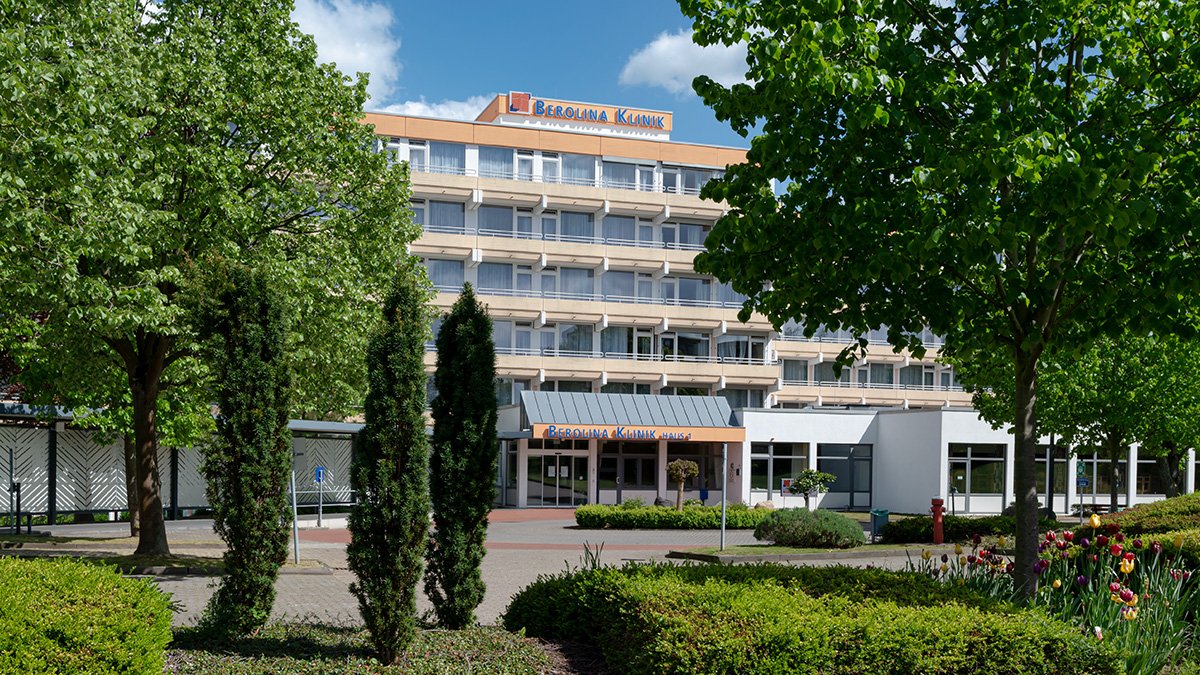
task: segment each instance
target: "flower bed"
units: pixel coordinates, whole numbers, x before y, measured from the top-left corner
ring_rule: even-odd
[[[1013,535],[1016,529],[1015,518],[1010,516],[965,517],[945,515],[943,521],[943,535],[946,542],[966,543],[976,535],[982,536]],[[918,516],[890,522],[882,528],[881,538],[884,543],[906,544],[911,543],[931,543],[933,535],[933,522],[930,516]],[[1057,521],[1043,520],[1040,524],[1043,529],[1057,528]]]
[[[1112,514],[1100,516],[1102,525],[1117,524],[1127,535],[1161,534],[1169,532],[1200,529],[1200,493],[1194,493],[1140,505]]]
[[[1127,536],[1116,523],[1105,524],[1094,515],[1084,531],[1048,531],[1041,542],[1039,558],[1035,565],[1040,585],[1032,602],[1053,616],[1117,648],[1124,659],[1127,672],[1153,674],[1178,664],[1190,643],[1200,593],[1188,557],[1181,554],[1200,544],[1200,532],[1193,531],[1190,540],[1181,533],[1164,542],[1155,537]],[[968,552],[959,547],[953,556],[946,554],[936,557],[927,551],[910,568],[953,586],[965,587],[1003,600],[1013,597],[1013,563],[994,548],[980,548],[978,539]]]
[[[715,529],[720,528],[721,514],[720,506],[684,506],[683,511],[677,511],[672,507],[643,506],[632,503],[629,505],[610,506],[606,505],[587,505],[578,507],[575,512],[576,523],[581,527],[599,529]],[[753,529],[772,512],[765,509],[752,509],[740,504],[732,504],[727,507],[726,522],[727,529]]]
[[[965,588],[941,587],[920,575],[839,567],[820,569],[762,566],[635,566],[586,570],[545,577],[516,595],[504,618],[505,627],[548,639],[579,641],[598,646],[611,666],[622,672],[699,673],[775,673],[779,672],[882,673],[938,672],[1117,673],[1122,665],[1110,647],[1039,611],[1017,610]]]

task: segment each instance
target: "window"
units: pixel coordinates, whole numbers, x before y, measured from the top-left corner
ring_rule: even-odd
[[[558,218],[556,213],[550,212],[545,212],[541,218],[541,231],[544,238],[549,239],[556,239],[558,234]]]
[[[533,234],[533,217],[531,211],[523,210],[517,210],[516,215],[517,233],[520,238],[531,238]]]
[[[899,383],[901,387],[910,388],[918,388],[924,386],[924,366],[919,364],[912,364],[914,365],[905,366],[899,369]]]
[[[806,383],[808,380],[808,360],[801,360],[785,359],[783,362],[783,380],[785,384],[790,383]]]
[[[556,183],[560,182],[560,159],[556,153],[548,153],[542,152],[542,174],[543,182],[548,183]]]
[[[558,285],[557,284],[557,267],[545,267],[540,274],[540,286],[542,294],[553,295],[557,294]]]
[[[401,153],[401,144],[399,139],[393,138],[382,138],[377,141],[377,151],[385,154],[389,166],[394,164],[400,161]]]
[[[681,248],[698,249],[703,248],[708,233],[707,229],[703,225],[687,223],[678,223],[679,238],[678,243]]]
[[[561,212],[562,239],[567,240],[591,242],[595,236],[594,218],[592,213]]]
[[[650,394],[650,384],[623,382],[609,382],[601,387],[600,393],[613,394]]]
[[[633,297],[634,293],[634,272],[616,271],[610,270],[602,275],[602,291],[606,300],[611,299],[627,300]]]
[[[413,221],[414,223],[422,226],[426,225],[426,204],[422,201],[412,201],[410,205]]]
[[[714,176],[712,170],[693,169],[685,168],[682,172],[682,190],[684,194],[698,194],[703,185]]]
[[[716,300],[725,306],[735,306],[740,308],[748,297],[733,290],[731,285],[723,283],[716,286]]]
[[[638,191],[653,192],[655,179],[654,173],[654,167],[650,166],[638,166],[637,170],[638,176]]]
[[[814,380],[819,383],[835,383],[848,384],[850,381],[850,367],[842,367],[840,377],[834,377],[834,363],[828,361],[819,363],[814,366]]]
[[[1001,495],[1004,489],[1006,445],[1002,444],[968,444],[950,443],[949,448],[949,470],[951,487],[960,494],[983,495]]]
[[[562,351],[591,354],[593,350],[593,328],[591,324],[559,324],[559,338],[558,349]]]
[[[409,141],[409,162],[411,171],[424,172],[429,171],[428,164],[428,155],[426,143],[423,141]]]
[[[531,353],[533,349],[532,337],[533,331],[531,324],[527,323],[517,323],[515,326],[515,348],[518,353],[527,354]]]
[[[835,479],[829,486],[829,492],[871,492],[870,467],[873,446],[858,444],[818,444],[817,449],[817,470],[835,475]]]
[[[512,236],[514,229],[513,209],[509,207],[489,206],[481,206],[478,210],[478,228],[481,234]]]
[[[596,174],[595,158],[591,156],[568,154],[561,154],[562,183],[577,185],[595,185]]]
[[[754,362],[762,363],[764,356],[765,338],[755,336],[731,334],[716,337],[717,349],[717,355],[723,362],[748,363]]]
[[[431,283],[440,290],[455,292],[461,289],[464,283],[464,262],[459,260],[447,260],[431,259],[426,261],[426,266]]]
[[[516,269],[515,284],[515,290],[524,292],[531,293],[533,289],[533,271],[531,266],[527,265],[517,265]]]
[[[954,374],[952,368],[943,368],[940,374],[940,388],[946,390],[956,388],[956,384]]]
[[[690,357],[699,360],[703,360],[708,358],[710,354],[710,340],[708,334],[698,333],[676,333],[679,354],[684,357]]]
[[[431,230],[456,233],[465,233],[465,227],[464,204],[455,202],[430,201],[429,206],[429,224]]]
[[[676,231],[675,225],[670,223],[665,223],[660,227],[659,240],[665,248],[673,248],[677,246]]]
[[[600,446],[598,473],[598,481],[602,489],[612,489],[616,487],[619,466],[622,482],[620,486],[624,489],[655,489],[657,482],[657,457],[656,448],[653,443],[607,442]]]
[[[528,181],[533,181],[533,155],[532,151],[524,150],[517,150],[517,180]]]
[[[664,387],[660,389],[660,395],[689,396],[709,396],[709,390],[704,387]]]
[[[875,385],[892,385],[894,381],[894,368],[892,364],[869,364],[869,383]]]
[[[509,263],[480,263],[478,273],[478,284],[481,290],[511,290],[513,286],[513,266]]]
[[[624,189],[635,189],[637,168],[635,165],[622,163],[606,161],[602,163],[603,173],[603,183],[605,187]]]
[[[508,353],[512,351],[513,343],[513,322],[509,321],[493,320],[493,339],[496,353]]]
[[[1061,445],[1057,445],[1052,454],[1052,466],[1047,460],[1047,454],[1049,450],[1049,445],[1038,445],[1035,453],[1036,467],[1036,491],[1045,495],[1047,482],[1050,478],[1050,470],[1054,471],[1051,483],[1054,492],[1065,496],[1066,491],[1068,466],[1067,449]]]
[[[630,216],[619,216],[609,215],[604,217],[602,226],[604,239],[609,243],[630,244],[636,243],[636,219]]]
[[[428,142],[429,156],[429,171],[433,173],[441,173],[461,175],[465,173],[465,145],[456,143]]]
[[[521,380],[500,377],[495,379],[495,386],[497,405],[502,406],[512,405],[519,402],[521,392],[529,389],[529,380]]]
[[[651,274],[645,273],[637,273],[637,298],[640,300],[649,300],[653,299],[653,279]]]
[[[808,457],[809,445],[805,443],[754,443],[751,447],[751,490],[768,490],[785,495],[784,481],[797,478],[801,472],[808,468]]]
[[[679,168],[670,168],[664,167],[662,171],[662,175],[663,191],[670,193],[678,193],[679,189]]]
[[[560,283],[560,292],[566,294],[591,297],[595,294],[594,279],[594,269],[561,267],[558,272]]]
[[[564,380],[550,380],[543,383],[541,389],[543,391],[556,391],[562,393],[592,393],[592,384],[588,381]]]
[[[762,408],[765,400],[765,391],[754,389],[727,388],[718,391],[717,394],[726,398],[731,408]]]
[[[1126,502],[1126,481],[1128,474],[1127,452],[1123,449],[1119,460],[1114,468],[1106,453],[1086,448],[1077,448],[1077,461],[1083,465],[1083,469],[1077,469],[1078,475],[1089,479],[1089,487],[1077,487],[1077,494],[1094,497],[1088,503],[1096,503],[1109,496],[1114,480],[1110,472],[1115,468],[1115,483],[1120,505]]]
[[[709,303],[711,298],[710,291],[710,285],[711,283],[709,279],[690,277],[680,277],[678,280],[679,304],[684,305],[705,305]]]
[[[479,176],[484,177],[513,179],[513,161],[514,153],[513,149],[485,146],[479,146]]]

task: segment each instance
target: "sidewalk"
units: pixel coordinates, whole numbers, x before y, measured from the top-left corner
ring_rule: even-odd
[[[665,561],[667,552],[718,546],[719,532],[715,530],[588,530],[576,528],[571,509],[505,509],[491,512],[482,574],[488,589],[476,615],[483,624],[496,623],[514,594],[544,574],[552,574],[581,565],[585,545],[594,550],[602,546],[601,559],[604,564],[620,564],[625,560]],[[345,547],[350,533],[343,526],[315,529],[315,516],[301,516],[299,555],[305,566],[320,565],[327,573],[283,573],[276,582],[277,595],[273,617],[343,623],[359,622],[357,599],[347,590],[354,577],[347,567]],[[42,527],[59,537],[85,537],[102,539],[65,542],[52,548],[55,555],[131,555],[137,542],[128,536],[127,522]],[[195,623],[219,580],[212,576],[158,575],[154,581],[180,605],[174,621],[179,625]],[[168,521],[168,537],[173,555],[218,558],[225,548],[208,520]],[[904,567],[908,552],[895,549],[850,559],[838,554],[806,556],[793,564]],[[727,530],[726,543],[731,546],[755,543],[750,530]],[[428,602],[420,593],[417,607],[422,611],[430,609]],[[24,550],[37,549],[31,543]],[[330,518],[325,525],[339,522]]]

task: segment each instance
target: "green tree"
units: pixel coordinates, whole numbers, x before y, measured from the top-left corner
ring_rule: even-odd
[[[164,0],[160,3],[121,0],[13,1],[0,4],[0,62],[14,65],[0,81],[0,242],[1,317],[28,345],[26,362],[57,361],[70,374],[78,351],[59,348],[74,339],[83,340],[114,362],[127,391],[142,517],[137,554],[168,553],[156,472],[163,387],[198,350],[179,292],[213,255],[259,269],[281,293],[279,300],[293,332],[287,350],[295,357],[297,409],[307,414],[332,415],[348,411],[364,388],[363,355],[368,324],[406,243],[419,234],[408,218],[404,172],[374,151],[373,129],[360,123],[366,78],[351,82],[329,65],[317,64],[315,44],[291,22],[292,1]],[[42,324],[27,318],[31,311],[45,318]]]
[[[699,467],[694,461],[682,459],[677,459],[667,464],[667,474],[669,479],[677,483],[677,496],[676,511],[682,511],[683,505],[683,499],[685,484],[688,478],[699,476]]]
[[[213,509],[214,529],[228,545],[224,554],[225,572],[201,622],[210,630],[229,636],[245,635],[266,624],[275,598],[275,582],[288,550],[288,527],[291,521],[287,487],[292,464],[291,434],[288,428],[291,377],[286,351],[288,326],[281,306],[263,274],[239,265],[217,268],[206,288],[207,306],[200,316],[200,337],[213,340],[216,400],[219,411],[216,437],[206,446],[202,470],[207,482],[208,500]]]
[[[826,493],[828,486],[836,480],[836,475],[811,469],[805,469],[793,479],[789,487],[789,492],[794,495],[803,495],[805,502],[805,509],[810,509],[810,499],[815,494]]]
[[[433,508],[434,533],[428,543],[425,589],[441,626],[458,630],[475,623],[474,609],[482,602],[486,590],[481,573],[488,516],[496,497],[497,447],[497,405],[495,389],[495,354],[491,319],[468,283],[442,324],[437,340],[437,363],[434,377],[438,396],[432,401],[433,433],[430,492]]]
[[[1117,335],[1129,326],[1165,333],[1196,320],[1186,305],[1200,284],[1194,247],[1200,171],[1193,124],[1200,110],[1200,6],[1183,2],[1017,0],[989,3],[950,3],[928,0],[866,2],[711,0],[680,0],[700,45],[747,43],[747,82],[725,87],[705,76],[694,87],[718,117],[744,136],[755,130],[747,160],[705,186],[702,197],[728,201],[729,211],[715,226],[695,264],[748,296],[743,315],[756,308],[778,323],[801,318],[810,336],[821,324],[861,335],[886,324],[891,346],[924,355],[920,333],[927,328],[946,337],[945,353],[963,359],[1002,351],[1013,364],[1017,510],[1016,583],[1025,598],[1036,590],[1037,508],[1034,455],[1038,365],[1044,357],[1080,351],[1097,335]],[[867,352],[862,338],[841,355],[841,363]]]
[[[429,526],[429,453],[424,412],[427,380],[424,369],[424,348],[430,326],[429,291],[418,282],[422,277],[417,265],[410,262],[401,267],[384,305],[385,326],[371,338],[367,359],[369,387],[365,410],[365,425],[356,442],[351,478],[357,501],[348,519],[351,541],[347,548],[349,566],[358,579],[350,589],[358,597],[360,609],[380,662],[394,664],[416,635],[416,587],[421,576]]]

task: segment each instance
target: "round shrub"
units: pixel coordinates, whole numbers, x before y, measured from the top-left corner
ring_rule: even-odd
[[[755,529],[754,536],[761,541],[769,541],[777,545],[816,548],[850,548],[865,544],[865,535],[859,523],[844,515],[826,510],[810,511],[806,509],[790,508],[771,511]]]
[[[113,569],[62,559],[31,560],[6,557],[0,559],[0,663],[0,673],[160,673],[163,668],[164,651],[171,639],[172,614],[167,596],[160,592],[149,581],[124,578]]]

